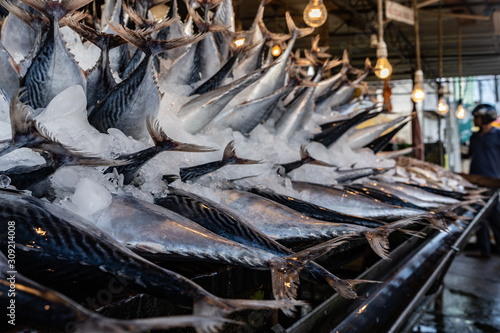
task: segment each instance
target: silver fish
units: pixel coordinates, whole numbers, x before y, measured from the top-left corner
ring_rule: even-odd
[[[82,72],[65,46],[60,34],[58,23],[60,19],[70,12],[75,10],[89,3],[92,0],[81,0],[77,1],[69,0],[62,0],[61,2],[28,0],[24,0],[24,2],[42,13],[50,19],[50,25],[48,33],[41,48],[26,74],[22,79],[21,86],[25,86],[27,90],[26,100],[34,109],[46,107],[55,96],[67,88],[74,85],[80,85],[85,90],[86,88],[85,79]]]
[[[177,19],[174,24],[159,31],[156,38],[162,40],[166,40],[186,37],[187,35],[184,31],[182,21],[181,21],[178,13],[177,0],[172,0],[169,10],[166,17],[168,19]],[[178,48],[166,51],[166,52],[159,54],[160,58],[173,61],[178,58],[182,55],[187,52],[189,46],[183,46]]]
[[[188,132],[193,134],[202,130],[211,120],[215,118],[230,101],[235,96],[244,89],[257,80],[269,69],[267,68],[263,68],[229,84],[203,94],[194,98],[182,106],[178,113],[178,115],[182,122],[184,129]]]
[[[460,201],[456,199],[432,193],[409,185],[397,183],[392,183],[377,181],[369,181],[368,184],[384,191],[392,192],[396,195],[402,197],[408,201],[420,206],[428,208],[437,208],[443,205],[451,205],[460,203]]]
[[[109,57],[109,51],[115,47],[128,43],[121,36],[114,34],[108,34],[96,31],[87,25],[78,22],[71,18],[65,20],[66,25],[83,37],[91,42],[100,48],[101,52],[100,56],[94,67],[89,70],[87,74],[87,110],[89,115],[95,106],[99,101],[103,101],[105,97],[117,84],[112,74]]]
[[[19,63],[27,57],[32,50],[35,44],[39,42],[39,36],[40,26],[36,27],[30,24],[30,19],[36,11],[19,0],[14,4],[8,1],[2,1],[1,3],[3,7],[9,10],[10,14],[5,19],[2,25],[1,36],[1,43],[12,57],[15,62]],[[39,24],[36,22],[32,21],[33,24]],[[23,16],[18,17],[19,13]]]
[[[155,78],[152,66],[152,62],[155,55],[164,51],[195,42],[205,37],[203,34],[185,38],[179,40],[161,41],[152,39],[123,27],[119,26],[109,25],[122,37],[143,50],[147,55],[136,70],[123,81],[112,89],[103,101],[97,104],[89,116],[89,122],[101,132],[105,133],[111,127],[117,128],[127,135],[130,135],[136,139],[147,138],[148,133],[144,119],[148,116],[155,118],[159,109],[160,99],[160,95]]]
[[[371,73],[372,69],[371,64],[369,59],[367,58],[365,62],[365,71],[357,77],[356,81],[350,82],[345,78],[342,82],[338,82],[332,89],[332,93],[331,93],[320,101],[316,98],[316,107],[315,112],[322,114],[329,113],[337,107],[345,104],[349,102],[352,98],[357,88],[366,77]]]
[[[184,168],[180,168],[180,173],[179,171],[180,178],[183,182],[190,180],[192,181],[204,175],[215,171],[227,165],[257,164],[262,162],[256,160],[244,159],[237,156],[234,147],[234,139],[227,144],[227,145],[224,151],[222,159],[219,161],[211,162],[200,165],[189,167]]]
[[[280,56],[276,61],[276,65],[272,67],[272,69],[245,92],[244,99],[246,101],[250,101],[268,96],[284,86],[285,83],[287,63],[296,39],[305,36],[313,32],[313,28],[305,28],[301,29],[297,28],[289,12],[286,12],[286,20],[289,31],[292,36],[285,51]]]
[[[215,233],[233,241],[249,246],[258,248],[282,257],[287,257],[294,252],[269,237],[265,234],[257,229],[251,222],[235,211],[224,205],[218,204],[212,201],[194,194],[172,187],[168,187],[168,196],[154,199],[156,204],[174,211],[184,216]],[[354,280],[343,280],[335,276],[327,270],[316,263],[312,262],[305,266],[301,271],[306,274],[308,279],[314,282],[326,282],[343,297],[348,298],[356,298],[356,293],[353,288],[354,284],[370,281]]]
[[[222,203],[242,216],[251,221],[252,225],[270,237],[276,240],[287,242],[301,241],[315,239],[326,239],[346,235],[350,235],[365,236],[372,249],[381,257],[387,260],[389,244],[387,239],[390,233],[401,228],[405,224],[401,223],[397,223],[395,228],[390,224],[375,228],[369,228],[350,224],[346,224],[322,221],[311,218],[280,204],[273,201],[245,191],[233,190],[225,190],[220,192],[222,200]],[[406,220],[408,226],[418,221],[411,219]]]
[[[231,321],[221,318],[184,315],[186,316],[179,316],[162,317],[147,319],[122,320],[105,317],[97,313],[88,310],[71,299],[56,291],[27,278],[18,272],[15,276],[16,292],[16,299],[22,299],[22,302],[17,303],[15,322],[17,326],[64,331],[70,327],[75,332],[84,332],[103,333],[112,332],[116,333],[137,332],[142,332],[159,329],[167,329],[191,326],[195,327],[219,326]],[[9,292],[12,279],[12,271],[4,254],[0,252],[0,301],[10,302]]]
[[[346,134],[348,137],[348,144],[351,149],[358,149],[363,147],[371,142],[378,137],[384,132],[402,121],[408,117],[404,116],[400,116],[392,120],[379,124],[359,129],[351,128]]]
[[[343,213],[362,217],[383,220],[396,220],[416,216],[426,211],[389,205],[376,201],[366,196],[355,194],[349,191],[340,190],[333,187],[310,183],[293,181],[292,184],[294,190],[300,193],[309,195],[309,201],[326,208]]]
[[[219,298],[183,276],[160,267],[139,256],[122,245],[90,222],[63,208],[16,191],[0,189],[0,232],[7,235],[9,221],[15,221],[16,233],[16,270],[28,277],[36,276],[38,281],[42,281],[49,286],[58,285],[58,281],[70,278],[75,281],[82,279],[87,281],[100,278],[109,279],[118,276],[127,283],[128,288],[149,293],[157,297],[165,298],[177,305],[192,307],[195,315],[208,316],[217,318],[234,312],[252,308],[272,309],[287,308],[303,304],[302,302],[289,300],[263,301],[228,299]],[[1,251],[7,253],[7,238],[1,237],[0,244]],[[214,325],[211,321],[206,324],[200,323],[200,329],[207,330]],[[127,211],[123,210],[117,215],[121,215]]]
[[[113,172],[113,169],[124,176],[123,183],[126,185],[131,183],[135,178],[141,167],[150,160],[160,153],[166,151],[179,151],[202,152],[210,152],[215,150],[211,148],[192,144],[180,143],[169,138],[159,126],[158,122],[152,123],[151,119],[148,118],[146,123],[148,131],[155,145],[135,153],[121,155],[116,159],[121,160],[129,161],[128,164],[116,167],[110,167],[103,172]]]
[[[5,91],[5,97],[8,97],[9,100],[19,88],[20,82],[20,76],[17,72],[11,65],[11,63],[13,60],[8,52],[0,42],[0,87]]]
[[[131,249],[158,254],[178,256],[185,258],[195,258],[235,265],[241,265],[257,269],[270,269],[273,281],[273,293],[276,299],[294,299],[299,284],[298,273],[307,263],[319,254],[314,251],[292,254],[289,258],[284,258],[258,248],[248,246],[228,240],[204,228],[190,220],[176,213],[165,208],[129,197],[115,197],[110,207],[100,214],[96,222],[97,226],[111,235],[117,240]],[[284,310],[286,314],[291,315],[290,311]],[[325,249],[331,248],[327,243]]]
[[[314,159],[309,153],[305,145],[301,145],[300,150],[300,160],[292,162],[286,163],[282,163],[278,165],[275,166],[278,167],[282,167],[283,169],[283,174],[287,174],[305,164],[309,164],[322,166],[329,167],[335,167],[335,165],[318,160]]]

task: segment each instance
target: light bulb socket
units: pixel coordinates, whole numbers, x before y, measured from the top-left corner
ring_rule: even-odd
[[[419,69],[415,71],[414,82],[415,86],[417,84],[422,84],[423,82],[423,74],[422,70]]]
[[[377,58],[386,58],[388,57],[387,46],[384,40],[380,40],[377,45],[377,50],[376,55],[377,53]]]

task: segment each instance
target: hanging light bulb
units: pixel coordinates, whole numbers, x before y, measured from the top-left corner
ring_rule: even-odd
[[[271,52],[274,57],[278,57],[281,53],[281,49],[280,45],[277,44],[272,47]]]
[[[241,38],[234,40],[234,44],[238,47],[239,47],[243,46],[245,42],[245,38]]]
[[[376,64],[374,70],[376,76],[382,79],[384,79],[388,77],[392,74],[392,67],[388,60],[387,59],[387,48],[386,43],[382,40],[378,42],[377,49],[377,57],[378,59]]]
[[[447,103],[446,102],[442,96],[439,100],[437,108],[437,113],[442,116],[449,112],[449,107]]]
[[[459,104],[455,112],[455,116],[459,119],[464,119],[466,115],[466,111],[462,104],[462,102],[460,99]]]
[[[315,28],[321,26],[326,22],[327,16],[327,11],[325,6],[322,0],[310,0],[310,1],[304,10],[303,17],[305,23],[311,27]]]
[[[414,88],[411,95],[412,100],[416,103],[419,102],[423,101],[425,98],[425,92],[422,85],[423,79],[423,73],[420,69],[415,72],[415,81]]]

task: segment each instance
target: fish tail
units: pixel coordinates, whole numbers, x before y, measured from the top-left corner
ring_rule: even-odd
[[[278,258],[280,259],[273,260],[270,265],[271,269],[272,289],[274,298],[278,300],[293,300],[297,298],[297,292],[300,284],[299,273],[304,266],[301,264],[297,264],[293,258],[289,259],[285,258]],[[294,317],[295,307],[291,308],[286,308],[282,309],[284,314],[290,317]]]
[[[152,330],[166,330],[175,328],[194,327],[197,332],[214,332],[225,324],[229,323],[238,324],[243,324],[240,322],[226,319],[222,317],[213,317],[184,315],[178,316],[162,317],[142,319],[121,320],[99,316],[94,320],[84,323],[85,327],[82,327],[82,331],[90,331],[127,332],[131,331],[138,332],[144,332]]]
[[[116,34],[120,35],[124,39],[138,48],[148,55],[156,55],[171,49],[173,49],[195,43],[206,37],[207,33],[196,34],[196,35],[166,40],[160,40],[147,37],[148,34],[158,29],[155,27],[145,30],[135,31],[131,30],[118,24],[113,24],[108,21],[108,24]],[[172,19],[161,24],[163,28],[174,23],[178,19]]]
[[[297,306],[305,306],[307,303],[303,301],[283,299],[285,300],[255,300],[233,299],[225,299],[212,296],[198,300],[194,302],[193,311],[193,315],[214,318],[226,316],[234,312],[250,309],[279,310],[287,311],[287,309],[295,308]],[[205,329],[202,325],[199,329]],[[207,332],[202,330],[199,332]]]
[[[46,16],[55,20],[58,21],[69,13],[74,11],[93,1],[91,0],[63,0],[59,1],[41,0],[23,0],[23,2],[40,12]]]
[[[310,34],[314,31],[314,28],[303,28],[301,29],[296,26],[290,14],[287,10],[286,15],[286,21],[289,31],[292,36],[296,35],[297,37],[298,38],[306,36]]]
[[[380,229],[377,228],[369,231],[364,234],[370,246],[376,254],[382,258],[387,261],[391,260],[389,256],[389,247],[390,249],[388,238],[389,234],[394,230]]]
[[[170,174],[168,175],[163,175],[162,180],[168,185],[174,182],[180,178],[178,175]]]
[[[101,49],[101,50],[110,49],[128,43],[121,36],[114,34],[110,34],[99,32],[87,25],[77,21],[72,17],[68,17],[63,19],[64,23],[74,31]]]
[[[344,235],[296,253],[285,257],[288,262],[286,267],[282,268],[280,272],[275,273],[276,276],[273,276],[273,290],[279,290],[280,286],[277,283],[283,283],[285,290],[279,291],[286,295],[294,295],[296,287],[298,286],[298,274],[303,267],[312,261],[333,249],[347,243],[348,240],[356,236],[354,235]],[[351,284],[347,280],[343,280],[330,273],[325,279],[327,283],[342,296],[346,298],[356,298],[357,296]],[[295,280],[295,274],[297,274],[297,279]],[[286,269],[291,270],[288,273]],[[287,275],[286,275],[282,272],[287,272]]]
[[[161,129],[157,120],[153,123],[150,117],[147,115],[147,129],[154,142],[155,146],[161,151],[178,151],[201,152],[211,152],[217,150],[209,147],[192,144],[181,143],[174,140],[167,136],[162,129]]]
[[[229,164],[257,164],[261,163],[261,161],[239,158],[236,154],[234,146],[234,140],[233,140],[228,143],[228,144],[225,149],[223,154],[222,163],[226,165]]]

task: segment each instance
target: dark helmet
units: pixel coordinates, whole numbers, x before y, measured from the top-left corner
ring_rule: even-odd
[[[482,119],[482,123],[484,124],[488,124],[496,120],[497,118],[497,113],[495,107],[489,104],[479,104],[473,109],[472,114],[474,116],[480,116]]]

